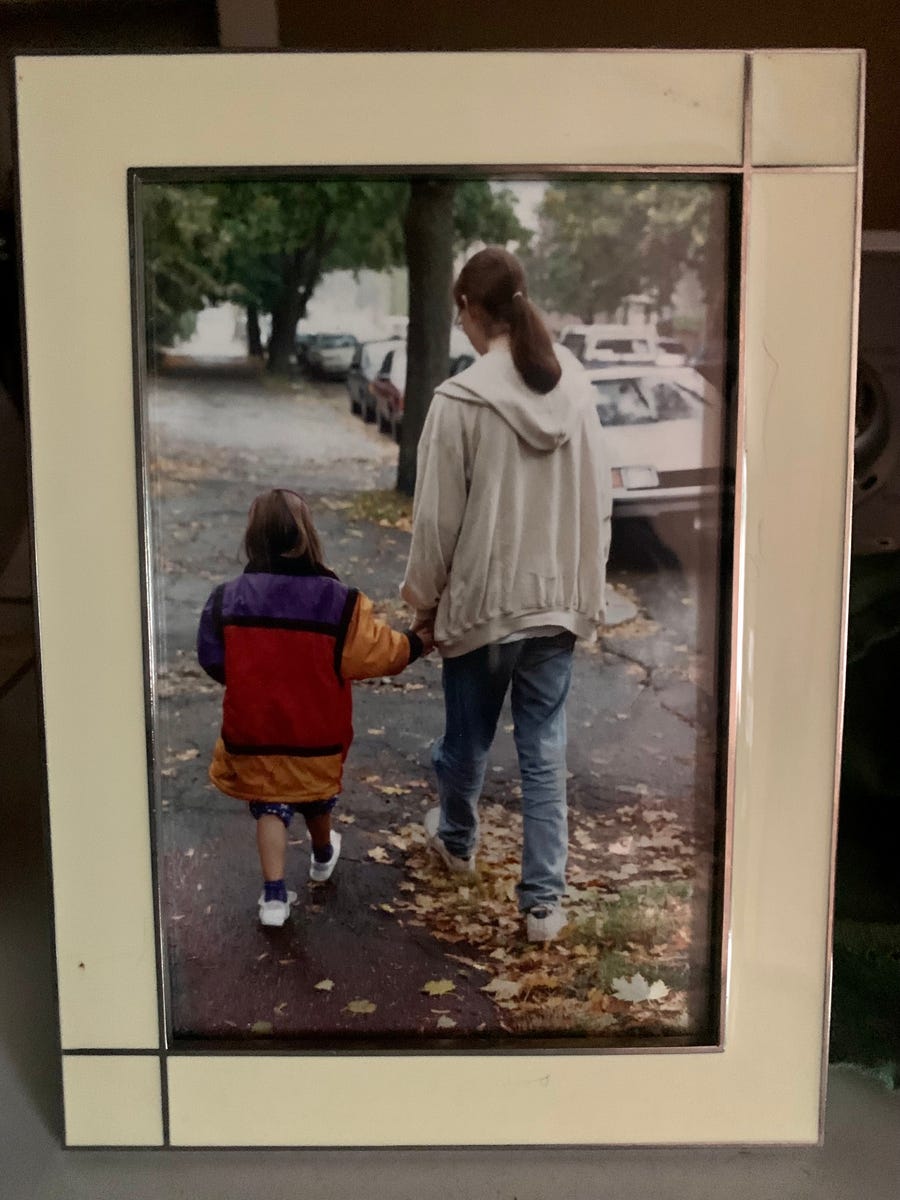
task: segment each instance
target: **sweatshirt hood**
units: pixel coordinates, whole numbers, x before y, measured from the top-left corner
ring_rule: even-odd
[[[489,407],[510,426],[521,440],[536,450],[548,452],[568,442],[579,422],[581,410],[585,400],[586,381],[583,370],[571,352],[560,346],[554,347],[562,369],[560,381],[552,391],[544,395],[528,390],[515,368],[508,346],[500,345],[492,348],[461,373],[447,380],[436,389],[437,393],[464,402]],[[577,372],[579,386],[572,386],[572,375]]]

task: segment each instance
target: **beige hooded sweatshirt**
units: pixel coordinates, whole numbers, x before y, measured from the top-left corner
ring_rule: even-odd
[[[581,365],[567,349],[555,347],[563,371],[558,385],[545,396],[529,390],[517,373],[507,343],[496,343],[468,369],[441,384],[436,391],[419,441],[411,549],[401,595],[423,617],[435,617],[435,639],[443,656],[452,658],[532,627],[559,626],[592,641],[604,614],[606,562],[610,543],[611,477],[594,391]]]

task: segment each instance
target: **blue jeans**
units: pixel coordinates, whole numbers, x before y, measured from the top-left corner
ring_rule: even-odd
[[[565,704],[571,680],[575,635],[562,634],[487,645],[465,655],[444,659],[445,734],[435,742],[431,755],[436,770],[441,812],[438,833],[451,853],[465,859],[475,850],[478,830],[477,809],[489,753],[504,700],[511,683],[511,703],[522,788],[523,844],[519,905],[523,912],[537,905],[558,903],[564,894],[568,846],[566,783],[566,725]]]

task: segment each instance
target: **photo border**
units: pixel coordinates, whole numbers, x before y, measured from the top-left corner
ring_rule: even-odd
[[[806,1143],[820,1139],[827,1023],[828,961],[845,634],[860,206],[863,55],[857,51],[543,51],[471,54],[205,54],[162,56],[27,56],[16,60],[20,211],[27,335],[31,475],[67,1139],[68,1145],[510,1145]],[[145,737],[140,580],[132,409],[127,173],[132,166],[246,166],[261,159],[283,168],[375,163],[425,165],[438,114],[454,114],[458,128],[441,130],[442,161],[527,172],[526,159],[554,169],[598,171],[741,174],[743,191],[737,462],[726,882],[725,1047],[500,1055],[393,1054],[180,1053],[166,1048],[153,965],[159,952],[149,848],[147,756],[135,761],[135,734]],[[775,683],[790,652],[803,653],[809,706],[799,722]],[[305,1096],[277,1119],[248,1125],[247,1113],[267,1111],[260,1098],[278,1088]],[[788,450],[813,427],[802,474],[810,492],[778,503],[794,475]],[[771,611],[803,612],[799,566],[823,588],[803,628]],[[99,895],[120,883],[122,911],[105,927],[92,918]],[[362,111],[384,120],[377,154],[353,123]],[[119,1102],[122,1073],[134,1070],[143,1102],[123,1113]],[[810,287],[825,308],[819,327],[803,314],[802,299]],[[774,782],[787,775],[795,808],[787,821]],[[79,309],[67,305],[59,279],[79,280]],[[837,113],[835,147],[824,146],[820,125]],[[98,886],[112,847],[120,875]],[[855,155],[847,153],[848,113],[857,120]],[[822,568],[797,550],[819,540]],[[84,539],[107,516],[104,545]],[[302,117],[315,109],[319,125],[304,138]],[[781,987],[778,1027],[769,993]],[[99,823],[105,834],[102,853],[91,833]],[[77,604],[65,583],[78,578]]]
[[[707,881],[713,894],[709,909],[709,996],[702,1033],[685,1035],[579,1037],[561,1032],[540,1037],[511,1034],[481,1040],[468,1051],[482,1054],[567,1053],[714,1052],[724,1048],[727,959],[726,902],[730,857],[724,848],[730,823],[727,815],[731,761],[731,635],[736,605],[733,553],[735,455],[737,430],[739,291],[737,284],[742,228],[742,179],[737,172],[722,174],[636,168],[611,172],[567,167],[505,166],[492,169],[442,165],[355,167],[335,164],[323,167],[277,168],[130,168],[127,172],[131,274],[135,441],[141,559],[142,629],[145,668],[144,679],[152,870],[158,941],[158,1005],[165,1053],[248,1053],[251,1039],[175,1035],[172,1031],[169,968],[159,872],[160,816],[157,804],[162,758],[157,745],[158,716],[156,652],[158,641],[154,611],[150,405],[144,402],[152,382],[147,364],[146,303],[141,196],[142,187],[233,181],[363,180],[385,178],[400,182],[419,177],[460,180],[519,181],[523,180],[633,182],[648,178],[669,182],[690,181],[722,187],[726,217],[721,264],[726,274],[722,308],[722,390],[725,418],[722,441],[717,599],[712,616],[722,624],[715,655],[714,677],[730,684],[716,687],[716,750],[711,805],[713,832],[710,844],[711,860]],[[299,1054],[357,1054],[460,1053],[462,1040],[409,1033],[401,1037],[373,1035],[370,1043],[341,1034],[321,1035],[306,1040],[296,1036],[275,1037],[279,1047],[264,1046],[266,1053]]]

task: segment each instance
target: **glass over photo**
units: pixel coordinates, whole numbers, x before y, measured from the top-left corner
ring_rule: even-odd
[[[134,184],[136,411],[140,436],[154,851],[162,951],[161,994],[170,1039],[234,1047],[462,1049],[712,1047],[721,1043],[733,534],[734,199],[730,182],[696,177],[577,175],[480,176],[179,173],[139,172]]]

